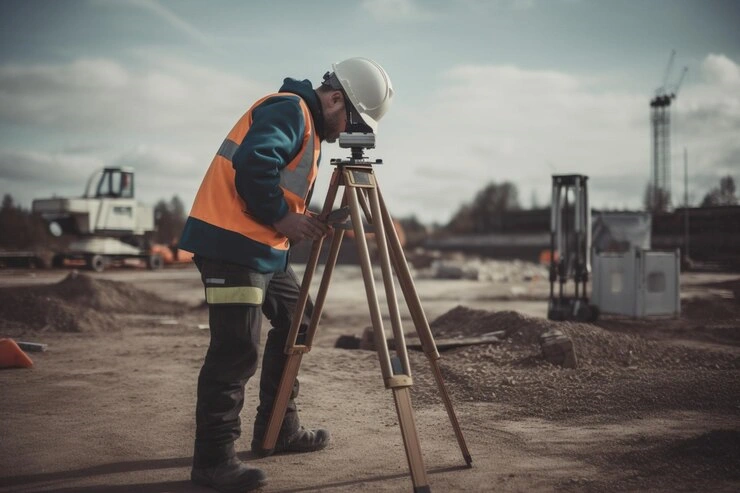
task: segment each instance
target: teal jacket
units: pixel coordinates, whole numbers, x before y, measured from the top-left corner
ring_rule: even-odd
[[[287,214],[288,208],[280,188],[280,171],[301,152],[306,125],[300,104],[295,97],[275,96],[267,99],[252,111],[252,124],[231,158],[235,173],[235,189],[246,205],[248,213],[262,223],[272,225]],[[228,230],[223,229],[193,217],[188,217],[179,242],[178,247],[200,256],[240,264],[264,273],[286,270],[288,261],[287,252],[278,252],[265,245]],[[287,77],[279,91],[298,95],[307,105],[313,119],[313,126],[323,142],[323,116],[319,99],[308,80],[298,81]],[[306,203],[310,202],[310,191]]]

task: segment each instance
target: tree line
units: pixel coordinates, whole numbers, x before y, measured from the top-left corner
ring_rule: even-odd
[[[515,184],[506,181],[501,183],[491,182],[486,185],[478,192],[470,203],[462,204],[447,224],[440,227],[444,232],[452,234],[484,234],[499,230],[506,212],[521,210],[518,190]],[[17,249],[30,249],[40,246],[52,246],[59,243],[49,232],[47,226],[41,217],[17,205],[10,194],[5,194],[0,207],[0,249],[10,250]],[[150,239],[155,243],[172,244],[176,242],[185,223],[187,212],[181,199],[176,195],[168,200],[159,200],[154,207],[155,229]],[[719,184],[708,192],[701,201],[699,207],[733,206],[739,204],[733,177],[729,175],[721,178]],[[404,229],[408,246],[416,246],[422,243],[428,233],[427,227],[414,216],[410,216],[399,221]],[[645,197],[646,202],[652,203],[651,197]]]

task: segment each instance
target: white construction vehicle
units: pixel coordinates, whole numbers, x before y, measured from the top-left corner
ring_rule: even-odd
[[[112,264],[119,264],[130,259],[143,260],[149,269],[160,269],[164,263],[161,254],[152,251],[148,235],[154,231],[154,208],[138,203],[134,196],[134,169],[126,167],[107,167],[97,171],[89,178],[84,196],[77,198],[59,198],[37,199],[32,202],[32,211],[41,215],[49,224],[50,232],[55,236],[70,234],[80,237],[69,245],[68,250],[56,254],[52,261],[52,266],[59,267],[70,261],[83,262],[88,268],[99,272]]]

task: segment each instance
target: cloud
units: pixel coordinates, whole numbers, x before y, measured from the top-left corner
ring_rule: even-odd
[[[184,34],[192,40],[215,51],[216,45],[211,37],[208,36],[199,29],[172,10],[166,7],[156,0],[89,0],[94,4],[98,4],[119,5],[123,7],[134,7],[145,13],[153,15],[171,27]]]
[[[399,97],[380,127],[377,149],[368,152],[369,157],[385,159],[376,171],[390,209],[397,216],[416,214],[424,222],[446,222],[463,203],[468,203],[488,182],[514,181],[524,206],[535,193],[541,205],[549,203],[552,173],[580,173],[589,175],[594,207],[640,207],[650,172],[650,145],[649,94],[602,89],[617,85],[600,74],[575,74],[558,71],[530,70],[510,65],[463,65],[452,66],[429,82],[430,90],[420,93],[413,104]],[[249,103],[273,89],[251,80],[173,59],[152,58],[140,69],[129,68],[112,59],[81,59],[65,64],[0,66],[0,121],[5,127],[31,128],[39,135],[64,135],[56,149],[43,141],[33,151],[7,148],[0,153],[0,189],[26,194],[25,203],[38,194],[81,194],[87,175],[101,165],[130,165],[136,168],[139,199],[149,203],[178,194],[188,206],[219,143]],[[722,55],[708,55],[697,69],[692,68],[672,109],[673,177],[674,196],[683,195],[682,149],[688,147],[691,194],[695,203],[726,174],[733,174],[738,181],[740,146],[736,143],[740,124],[740,84],[737,79],[738,63]],[[332,170],[329,159],[348,156],[347,150],[325,145],[314,201],[322,202]]]
[[[195,196],[199,182],[205,174],[210,161],[206,156],[215,154],[216,145],[212,142],[208,142],[203,153],[196,154],[168,146],[142,145],[120,154],[111,160],[112,166],[126,166],[134,168],[137,174],[137,192],[139,200],[149,203],[153,203],[163,197],[171,197],[177,194],[187,206]]]
[[[200,160],[194,155],[176,148],[141,145],[130,150],[117,154],[108,149],[83,148],[56,152],[20,151],[0,151],[0,191],[11,194],[19,204],[29,208],[33,199],[55,196],[68,197],[79,197],[83,195],[89,178],[99,169],[108,166],[127,166],[135,169],[137,199],[142,202],[152,204],[161,199],[178,195],[187,205],[193,200],[199,181],[210,163],[205,159]]]
[[[501,12],[502,11],[525,11],[537,8],[538,0],[461,0],[462,5],[473,12],[485,12],[493,10]],[[568,3],[573,3],[581,0],[560,0],[561,2]],[[547,0],[548,2],[552,2],[554,0]]]
[[[439,19],[444,16],[443,11],[451,7],[453,13],[462,8],[475,12],[484,12],[490,10],[520,11],[529,10],[535,7],[537,0],[462,0],[461,5],[457,3],[446,5],[440,5],[434,10],[428,6],[428,2],[423,2],[419,0],[362,0],[360,8],[368,13],[379,22],[421,22]]]
[[[672,112],[681,120],[677,124],[677,128],[688,134],[706,134],[710,132],[714,135],[718,131],[737,134],[740,129],[740,66],[724,55],[709,54],[701,63],[695,84],[680,92],[677,98],[672,104]]]
[[[642,189],[649,174],[647,103],[642,95],[600,91],[592,78],[553,71],[532,71],[513,66],[487,66],[465,65],[451,68],[440,78],[438,88],[422,113],[414,119],[415,133],[398,142],[388,143],[388,148],[402,148],[399,158],[410,168],[397,171],[394,181],[398,183],[413,183],[416,188],[435,190],[440,173],[453,173],[445,178],[444,195],[429,195],[425,204],[417,204],[427,220],[433,217],[447,219],[462,203],[469,202],[486,183],[509,181],[517,183],[523,201],[534,192],[539,198],[549,197],[552,173],[584,173],[597,181],[619,172],[631,177],[631,183],[621,188],[605,186],[595,200],[614,205],[638,204],[640,192],[633,198],[633,188]],[[398,200],[399,207],[409,210],[414,204]],[[413,153],[410,149],[421,149],[424,154]]]
[[[0,195],[10,194],[14,199],[15,203],[29,210],[33,199],[55,197],[80,197],[84,194],[89,176],[96,170],[104,166],[105,162],[103,158],[86,152],[81,153],[73,152],[60,152],[54,153],[34,151],[14,151],[2,150],[0,154]]]
[[[702,62],[693,78],[695,82],[680,92],[671,108],[674,176],[683,179],[683,148],[687,148],[688,156],[690,186],[695,192],[695,201],[699,201],[707,190],[718,185],[720,176],[730,175],[740,180],[740,143],[737,138],[740,133],[740,65],[724,55],[710,54]],[[679,183],[678,190],[682,190],[683,183]]]
[[[161,58],[138,70],[125,67],[118,61],[109,59],[80,59],[65,64],[7,65],[0,66],[0,118],[4,123],[43,126],[73,133],[105,129],[110,131],[161,132],[192,132],[215,126],[224,131],[244,109],[242,102],[262,95],[268,89],[257,82],[227,73],[173,59]]]
[[[360,7],[367,12],[378,21],[387,22],[422,21],[433,19],[437,16],[430,11],[424,9],[414,0],[363,0]]]
[[[84,184],[79,177],[103,166],[103,160],[94,156],[75,153],[49,153],[33,151],[1,151],[0,156],[0,179],[11,181],[25,181],[39,183],[52,186],[75,186],[80,189],[78,194],[82,195]]]
[[[527,10],[533,8],[535,5],[535,0],[513,0],[512,4],[512,8],[516,10]]]
[[[223,138],[251,102],[275,89],[258,82],[224,72],[170,58],[149,58],[141,68],[132,68],[112,59],[81,59],[61,64],[17,64],[0,66],[0,124],[16,133],[43,135],[50,137],[35,142],[33,152],[16,140],[3,139],[0,155],[0,187],[13,192],[19,202],[29,206],[32,198],[52,194],[80,196],[86,179],[94,169],[107,165],[132,165],[142,177],[141,199],[159,199],[158,193],[178,194],[186,201],[191,199],[215,151]],[[26,183],[36,183],[36,187],[26,187]]]
[[[545,204],[549,201],[552,174],[578,173],[590,176],[591,204],[600,208],[641,208],[651,166],[650,141],[649,94],[602,89],[614,85],[600,74],[574,74],[555,71],[530,70],[507,65],[459,65],[449,69],[435,81],[433,94],[417,108],[396,107],[382,123],[378,139],[378,149],[370,153],[384,158],[386,164],[377,171],[391,210],[401,215],[415,213],[423,220],[444,222],[464,203],[470,203],[477,192],[490,182],[513,181],[517,186],[524,206],[533,193]],[[719,181],[719,177],[739,170],[740,90],[734,78],[738,65],[727,57],[710,55],[703,61],[700,79],[689,82],[677,100],[672,121],[673,169],[673,195],[677,198],[683,194],[683,146],[689,148],[690,184],[695,202]]]
[[[737,88],[740,83],[740,68],[737,64],[727,57],[723,55],[713,54],[709,54],[701,64],[701,71],[703,79],[709,83],[714,83],[731,88]]]

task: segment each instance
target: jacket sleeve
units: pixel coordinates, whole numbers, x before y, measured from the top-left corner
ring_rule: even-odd
[[[232,162],[236,172],[235,183],[237,191],[246,204],[248,213],[264,224],[272,224],[286,215],[289,209],[280,185],[280,172],[298,153],[302,144],[305,125],[303,113],[299,103],[294,97],[275,97],[269,99],[253,110],[252,114],[253,120],[247,133],[233,157]]]

